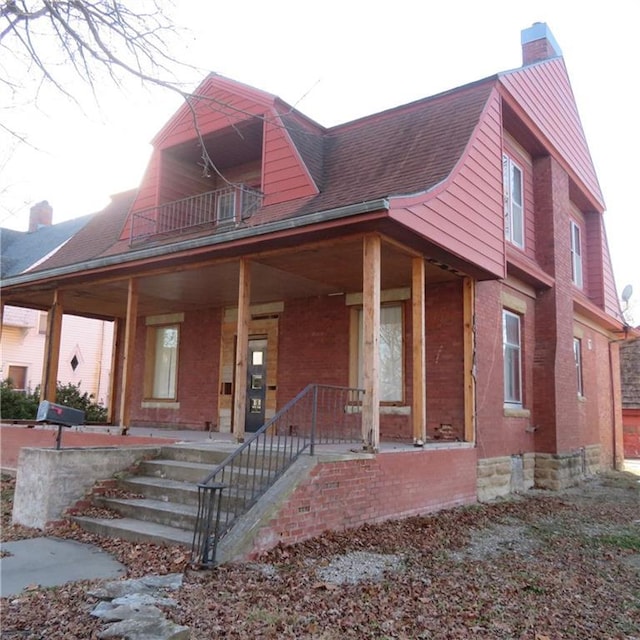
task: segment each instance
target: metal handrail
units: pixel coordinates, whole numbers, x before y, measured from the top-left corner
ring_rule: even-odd
[[[233,185],[219,189],[183,198],[135,212],[131,217],[130,244],[162,234],[180,232],[204,225],[238,222],[247,219],[261,207],[262,193],[244,185]]]
[[[193,538],[191,561],[195,566],[210,567],[215,565],[218,542],[230,529],[239,517],[248,511],[258,500],[295,461],[305,451],[314,456],[316,444],[362,441],[361,420],[361,407],[364,391],[360,389],[310,384],[242,444],[198,484],[198,514]]]

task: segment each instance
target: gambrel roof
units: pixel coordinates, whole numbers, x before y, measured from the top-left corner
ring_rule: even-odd
[[[153,140],[154,151],[139,189],[119,195],[56,255],[38,267],[38,272],[63,268],[66,274],[88,268],[114,268],[150,256],[169,255],[207,247],[216,250],[229,241],[236,245],[258,236],[348,218],[354,221],[376,211],[396,227],[404,242],[412,235],[438,259],[445,255],[469,266],[468,273],[482,279],[506,277],[508,257],[504,242],[502,157],[505,131],[515,135],[532,156],[552,156],[568,174],[571,199],[581,211],[601,217],[604,202],[562,56],[554,56],[429,97],[327,129],[271,94],[215,74],[207,75],[190,100],[171,117]],[[164,152],[190,148],[191,158],[198,143],[205,143],[212,158],[229,161],[240,158],[258,158],[263,205],[248,218],[237,221],[233,230],[199,227],[176,234],[152,237],[136,244],[131,241],[134,215],[149,211],[166,201],[159,196],[167,176],[163,172]],[[612,318],[620,316],[603,224],[600,220],[601,263],[596,271],[603,284],[592,301]],[[539,283],[548,284],[545,275]]]

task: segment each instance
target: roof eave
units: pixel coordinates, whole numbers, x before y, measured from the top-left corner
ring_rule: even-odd
[[[218,245],[245,240],[258,236],[264,236],[368,213],[389,209],[389,201],[385,197],[332,209],[264,224],[257,227],[246,227],[222,233],[185,240],[168,245],[162,245],[131,251],[126,253],[103,257],[46,270],[22,274],[0,281],[0,288],[31,284],[38,281],[70,276],[91,270],[96,270],[123,265],[129,265],[136,262]]]

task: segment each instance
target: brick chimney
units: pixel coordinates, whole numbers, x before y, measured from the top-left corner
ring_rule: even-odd
[[[31,207],[29,221],[29,233],[31,233],[39,229],[39,228],[52,225],[53,210],[47,200],[40,202]]]
[[[553,35],[548,27],[546,23],[536,22],[530,27],[521,31],[521,40],[523,60],[523,66],[560,56],[563,56],[561,50]]]

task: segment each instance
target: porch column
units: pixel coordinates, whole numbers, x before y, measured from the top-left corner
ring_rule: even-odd
[[[475,282],[472,278],[465,277],[463,281],[463,349],[464,371],[464,441],[474,443],[476,426],[475,396]]]
[[[362,424],[364,447],[374,451],[378,451],[380,438],[379,419],[379,351],[380,329],[380,298],[381,254],[381,241],[379,235],[369,234],[363,239],[363,376],[364,394],[362,412]]]
[[[47,318],[47,329],[45,341],[43,368],[40,396],[40,401],[56,402],[57,381],[63,312],[62,299],[62,292],[56,290],[54,294],[54,299]]]
[[[120,359],[122,343],[121,344],[120,334],[122,327],[122,320],[115,317],[114,322],[112,344],[109,389],[109,401],[107,409],[107,422],[114,425],[116,418],[116,413],[115,409],[116,405],[118,377],[117,375],[118,367],[118,363]]]
[[[123,351],[122,353],[123,361],[121,384],[120,389],[120,401],[119,424],[122,433],[125,435],[129,427],[130,420],[131,390],[133,375],[133,371],[137,317],[138,297],[138,282],[132,278],[128,282],[127,308],[125,322],[125,331]]]
[[[424,444],[426,440],[426,372],[425,339],[425,266],[424,259],[415,257],[412,261],[412,340],[413,384],[412,419],[414,444]]]
[[[249,332],[251,275],[250,262],[244,257],[240,261],[238,299],[237,336],[234,386],[233,433],[238,442],[244,441],[245,433],[246,401],[247,367],[248,341]]]

